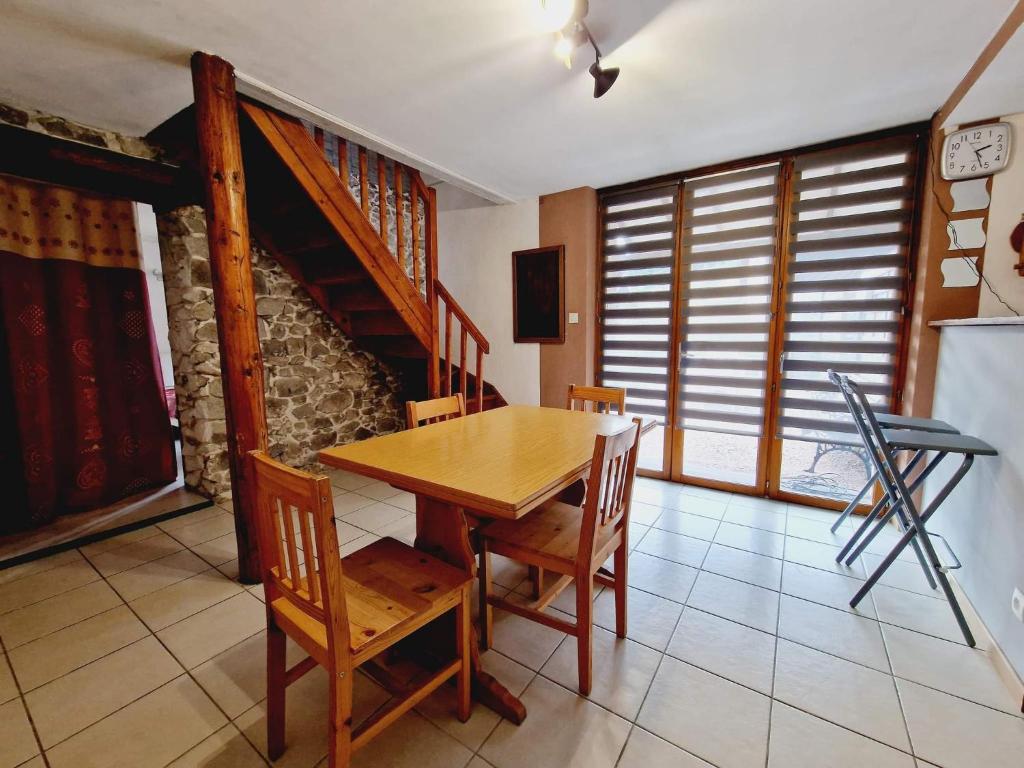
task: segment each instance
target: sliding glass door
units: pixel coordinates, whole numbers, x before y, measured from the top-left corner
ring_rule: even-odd
[[[673,477],[751,492],[763,486],[763,460],[770,367],[771,325],[777,245],[779,163],[687,180],[683,192],[680,294],[676,312],[679,328]]]
[[[659,419],[659,427],[645,438],[640,468],[650,474],[730,490],[838,505],[858,490],[867,477],[866,458],[835,436],[852,430],[842,400],[825,376],[829,367],[857,377],[880,409],[897,406],[910,280],[908,265],[913,238],[919,158],[917,134],[907,134],[799,154],[720,173],[700,175],[603,197],[599,382],[628,388],[627,409]]]
[[[781,495],[811,496],[845,504],[868,480],[868,460],[863,451],[847,448],[829,436],[852,431],[843,400],[825,374],[829,368],[854,376],[879,410],[891,410],[898,394],[902,339],[909,293],[909,264],[918,166],[916,136],[904,136],[800,156],[793,161],[787,213],[784,289],[785,300],[775,417],[771,491]]]

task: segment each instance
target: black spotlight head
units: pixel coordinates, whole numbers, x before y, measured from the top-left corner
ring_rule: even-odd
[[[619,68],[615,67],[609,68],[602,68],[598,62],[594,62],[589,69],[590,74],[594,77],[595,81],[594,90],[594,98],[599,98],[605,94],[612,86],[615,82],[620,72]]]

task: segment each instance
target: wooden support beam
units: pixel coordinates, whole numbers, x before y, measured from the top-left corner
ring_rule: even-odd
[[[205,194],[210,258],[227,426],[230,471],[241,582],[254,583],[261,579],[256,533],[254,501],[247,454],[251,449],[267,450],[268,443],[264,393],[264,371],[258,333],[242,155],[238,122],[238,108],[233,67],[221,58],[198,52],[191,58],[200,167]]]
[[[939,128],[944,126],[953,112],[970,89],[974,85],[1010,39],[1024,22],[1024,0],[1018,1],[977,59],[935,115],[933,125]]]

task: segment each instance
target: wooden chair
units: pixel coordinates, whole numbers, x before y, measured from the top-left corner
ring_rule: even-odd
[[[567,410],[588,410],[587,404],[591,403],[591,410],[597,412],[610,413],[613,405],[617,407],[617,413],[622,416],[625,412],[626,389],[622,388],[579,386],[571,383],[568,389]],[[576,408],[577,403],[580,407]]]
[[[629,509],[638,453],[640,421],[635,418],[632,426],[613,436],[597,436],[589,478],[588,493],[582,510],[554,500],[516,520],[497,520],[481,530],[480,585],[481,640],[484,647],[490,647],[494,606],[576,636],[578,650],[579,689],[585,695],[590,693],[592,676],[593,587],[595,579],[615,589],[616,633],[620,638],[626,635],[626,612]],[[493,552],[561,575],[552,585],[530,604],[512,602],[492,595],[490,556]],[[542,611],[572,582],[576,588],[576,623],[572,624]],[[597,572],[610,555],[614,557],[614,573]]]
[[[459,719],[465,722],[470,715],[471,654],[470,575],[391,538],[383,538],[345,558],[340,558],[329,479],[288,468],[258,451],[250,452],[256,496],[258,537],[268,621],[268,752],[273,761],[285,751],[285,688],[318,664],[327,669],[330,682],[329,723],[329,767],[348,767],[351,754],[452,677],[457,677]],[[408,635],[449,611],[455,611],[455,659],[404,686],[396,683],[395,677],[373,659]],[[358,666],[396,696],[357,728],[352,728],[353,673]],[[291,638],[310,655],[290,669],[286,665],[286,635]]]
[[[625,411],[626,390],[622,388],[600,387],[589,387],[570,384],[568,388],[567,410],[587,411],[589,402],[591,411],[611,414],[613,405],[617,407],[617,414],[622,415]],[[559,500],[574,506],[582,504],[586,489],[584,481],[580,480],[559,494]],[[533,585],[533,597],[540,597],[544,577],[543,569],[530,565],[529,577]]]
[[[424,401],[407,401],[406,405],[407,417],[407,427],[411,429],[421,426],[421,422],[432,423],[453,418],[466,416],[465,398],[461,392],[451,396]]]

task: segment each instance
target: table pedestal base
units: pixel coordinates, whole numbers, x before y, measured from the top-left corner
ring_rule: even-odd
[[[475,576],[476,572],[476,559],[471,546],[466,515],[462,508],[419,495],[416,504],[416,548],[428,553]],[[473,677],[472,692],[474,699],[493,710],[506,719],[518,725],[526,718],[526,709],[520,700],[491,675],[482,669],[477,633],[475,625],[472,629],[472,671]],[[438,657],[451,657],[454,653],[454,632],[448,632],[442,637],[434,632],[427,642],[450,643],[450,648],[437,648]]]

